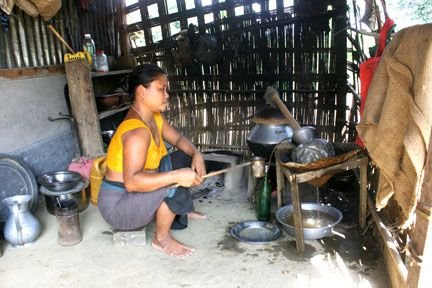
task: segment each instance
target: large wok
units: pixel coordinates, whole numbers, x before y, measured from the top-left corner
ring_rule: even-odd
[[[284,116],[281,113],[279,109],[268,106],[265,106],[252,120],[256,125],[252,127],[247,137],[247,144],[254,155],[268,158],[275,146],[283,140],[287,142],[291,142],[294,130],[288,123]]]

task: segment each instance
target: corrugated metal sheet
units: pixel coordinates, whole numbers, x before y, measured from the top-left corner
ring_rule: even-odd
[[[15,6],[9,18],[9,28],[7,32],[4,27],[0,26],[0,69],[28,67],[46,66],[63,64],[63,55],[69,52],[53,33],[47,28],[50,23],[66,41],[76,52],[82,50],[81,43],[85,33],[90,33],[95,41],[97,50],[105,50],[108,55],[115,55],[118,40],[116,30],[114,23],[115,15],[115,0],[97,0],[92,2],[91,6],[85,8],[83,4],[89,1],[79,1],[63,0],[61,10],[49,22],[45,21],[40,17],[33,18],[28,15]]]

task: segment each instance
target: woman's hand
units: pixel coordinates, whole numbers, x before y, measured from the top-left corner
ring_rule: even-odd
[[[177,176],[178,179],[177,182],[180,186],[185,187],[189,187],[198,185],[202,183],[203,181],[202,177],[193,170],[194,169],[188,168],[184,168],[176,170],[178,175]]]
[[[191,168],[201,177],[206,174],[206,169],[203,154],[197,151],[192,157],[192,161]]]

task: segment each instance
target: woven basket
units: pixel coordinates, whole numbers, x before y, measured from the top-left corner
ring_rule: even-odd
[[[295,173],[307,172],[325,168],[342,163],[355,157],[358,155],[360,155],[363,150],[354,144],[334,143],[333,146],[337,156],[320,159],[316,161],[308,163],[304,163],[288,162],[292,159],[288,156],[291,155],[292,149],[277,149],[275,153],[277,161],[289,170]],[[312,186],[320,187],[324,185],[336,172],[330,172],[325,174],[318,178],[308,181]]]

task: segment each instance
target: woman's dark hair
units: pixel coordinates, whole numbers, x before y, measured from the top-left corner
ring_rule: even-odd
[[[130,97],[133,97],[135,92],[135,88],[140,85],[142,85],[147,88],[151,82],[155,80],[158,76],[162,75],[166,75],[166,72],[156,65],[152,64],[143,64],[134,68],[134,70],[130,73],[129,77],[129,81],[128,90]]]

